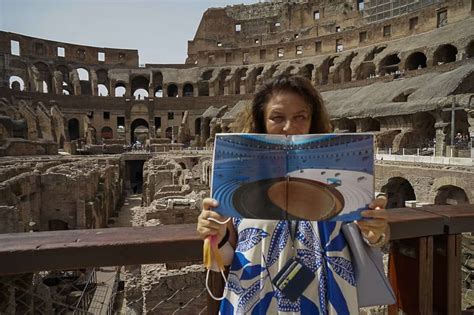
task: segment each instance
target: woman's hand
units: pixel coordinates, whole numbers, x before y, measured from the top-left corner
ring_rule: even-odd
[[[224,238],[226,231],[226,224],[220,224],[216,222],[208,219],[212,218],[220,222],[225,222],[227,218],[225,218],[218,213],[210,210],[218,206],[218,202],[216,200],[209,198],[205,198],[202,203],[202,211],[198,218],[197,227],[197,231],[201,239],[204,239],[211,235],[217,235],[218,242]]]
[[[366,210],[361,212],[361,216],[368,219],[360,220],[356,222],[365,238],[372,244],[378,243],[384,235],[385,241],[380,246],[384,245],[389,239],[389,226],[387,220],[387,213],[385,209],[386,204],[387,200],[385,196],[375,198],[369,206],[369,208],[374,210]]]

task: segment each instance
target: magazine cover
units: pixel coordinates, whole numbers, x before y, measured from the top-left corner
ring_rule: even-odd
[[[360,219],[360,211],[367,209],[374,196],[374,152],[374,134],[364,133],[357,134],[320,134],[287,136],[262,134],[217,134],[215,141],[211,190],[211,196],[219,202],[219,206],[214,210],[227,217],[280,220],[288,219],[318,221],[327,220],[350,221]]]

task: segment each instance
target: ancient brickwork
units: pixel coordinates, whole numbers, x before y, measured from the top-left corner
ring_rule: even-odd
[[[0,206],[2,218],[0,228],[1,233],[15,232],[40,231],[105,227],[108,220],[119,207],[122,196],[122,181],[121,174],[119,169],[120,165],[117,158],[105,160],[90,159],[78,160],[65,158],[61,159],[38,159],[33,158],[25,160],[20,159],[1,161]]]

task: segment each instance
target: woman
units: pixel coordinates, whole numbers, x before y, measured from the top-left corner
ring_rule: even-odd
[[[225,225],[216,222],[222,222],[226,219],[211,210],[217,206],[217,201],[207,198],[203,202],[203,210],[198,219],[197,231],[203,239],[210,235],[216,235],[221,247],[225,245],[234,249],[233,255],[224,254],[228,264],[232,262],[223,299],[220,308],[221,314],[240,314],[244,313],[259,314],[359,314],[354,275],[350,259],[350,254],[341,230],[341,222],[317,222],[301,221],[297,222],[242,219],[234,219]],[[282,75],[263,85],[254,98],[249,118],[243,132],[291,135],[332,132],[329,118],[321,97],[308,80],[301,77]],[[287,299],[272,282],[273,277],[279,272],[291,258],[295,257],[316,276],[296,300]],[[386,198],[377,198],[370,205],[371,210],[362,211],[362,215],[365,219],[357,222],[364,238],[371,246],[383,246],[389,238],[389,229],[384,208],[386,203]]]

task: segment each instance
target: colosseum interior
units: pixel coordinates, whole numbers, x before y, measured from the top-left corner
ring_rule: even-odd
[[[403,207],[408,203],[447,205],[474,203],[473,139],[474,133],[474,0],[286,0],[208,9],[203,14],[194,38],[188,42],[187,58],[183,64],[139,64],[139,51],[86,46],[0,31],[0,233],[12,233],[194,223],[201,209],[201,202],[209,193],[213,143],[216,133],[238,131],[235,121],[250,103],[253,94],[265,80],[284,73],[300,75],[309,79],[322,94],[335,132],[374,132],[376,136],[376,190],[387,192],[391,208]],[[183,314],[206,313],[203,266],[198,261],[178,264],[140,265],[34,273],[0,277],[0,313],[62,313],[78,303],[92,313],[98,313],[95,299],[100,288],[115,290],[108,303],[118,312],[131,313],[170,314],[184,305]],[[474,307],[474,293],[466,286],[463,290],[463,309]],[[93,279],[96,283],[90,298],[79,299],[84,283]],[[474,261],[465,263],[474,269]]]

